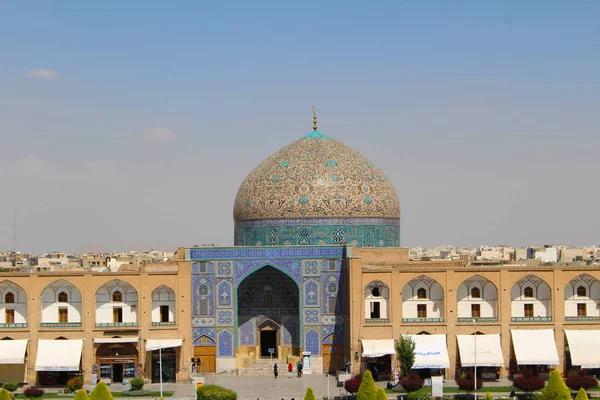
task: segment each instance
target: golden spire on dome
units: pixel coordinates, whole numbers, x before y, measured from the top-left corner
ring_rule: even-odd
[[[314,106],[312,107],[313,113],[313,131],[317,131],[317,117],[315,108]]]

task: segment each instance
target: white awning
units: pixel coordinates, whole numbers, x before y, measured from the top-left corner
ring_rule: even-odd
[[[519,365],[559,365],[559,358],[556,346],[553,329],[543,329],[541,330],[511,330],[513,345],[518,366]]]
[[[0,364],[24,364],[24,360],[25,356],[28,339],[22,340],[0,340]]]
[[[485,335],[457,335],[461,364],[464,367],[471,367],[475,365],[475,360],[478,366],[502,367],[504,362],[499,334],[487,334]],[[475,358],[475,349],[476,351],[476,361]]]
[[[93,339],[95,344],[114,343],[137,343],[140,339],[136,337],[134,338],[95,338]]]
[[[564,330],[567,337],[571,359],[571,365],[580,366],[585,369],[600,368],[600,330]]]
[[[395,354],[395,348],[394,339],[385,339],[371,340],[361,339],[363,350],[362,357],[380,357],[386,355]]]
[[[37,357],[35,367],[35,371],[79,371],[83,343],[83,339],[75,340],[49,340],[39,339],[38,344]]]
[[[147,339],[146,351],[151,351],[176,347],[182,346],[183,339],[160,339],[162,340],[154,339]]]
[[[415,343],[415,362],[412,369],[438,369],[449,368],[450,366],[445,334],[436,334],[434,335],[403,335],[410,337]]]

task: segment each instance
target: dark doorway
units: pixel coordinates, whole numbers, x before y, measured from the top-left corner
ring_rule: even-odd
[[[166,349],[162,349],[161,354],[156,350],[152,352],[152,383],[160,383],[160,355],[162,358],[162,382],[176,382],[177,362],[177,356],[175,348],[168,348]]]
[[[123,364],[116,364],[116,363],[112,365],[113,369],[113,382],[117,383],[123,381]]]
[[[261,357],[270,357],[271,355],[268,350],[271,348],[274,349],[273,358],[277,358],[278,354],[277,353],[277,331],[273,330],[260,330],[260,339]]]

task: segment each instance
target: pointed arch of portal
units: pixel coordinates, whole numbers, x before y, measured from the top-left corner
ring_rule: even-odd
[[[277,327],[276,346],[287,346],[286,341],[291,341],[292,354],[295,348],[299,349],[303,347],[302,322],[302,285],[291,273],[273,263],[265,263],[244,274],[235,285],[235,301],[236,345],[241,346],[246,346],[252,343],[260,349],[260,342],[259,329],[273,325]],[[269,285],[269,280],[259,280],[263,284],[259,294],[256,286],[255,277],[259,277],[267,271],[273,276],[285,277],[287,283],[280,293],[278,285]],[[277,317],[270,315],[260,315],[261,307],[256,307],[256,303],[243,304],[254,295],[263,295],[261,304],[270,306],[261,308],[264,310],[278,310],[282,313]],[[287,305],[292,307],[277,307],[282,305],[273,298],[274,294],[282,297],[287,301],[283,305]],[[254,285],[254,292],[246,293],[248,283]],[[286,329],[290,326],[296,327],[297,332],[289,333]],[[257,315],[248,315],[248,309],[253,310]],[[292,312],[284,315],[291,308]],[[291,299],[294,304],[289,304]],[[261,298],[256,300],[260,302]],[[297,343],[293,343],[295,339]]]

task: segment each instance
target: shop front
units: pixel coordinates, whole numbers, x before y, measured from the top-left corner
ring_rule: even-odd
[[[94,369],[99,376],[99,381],[107,383],[119,383],[126,379],[130,379],[136,377],[136,368],[138,367],[139,359],[137,345],[139,338],[94,338],[94,344],[98,346],[96,350],[96,364]]]
[[[4,339],[0,341],[0,381],[5,382],[27,382],[25,361],[28,339],[20,340]]]
[[[559,364],[559,358],[554,335],[554,329],[539,329],[537,330],[511,330],[512,342],[514,354],[516,361],[516,368],[511,368],[511,374],[513,378],[520,375],[523,368],[527,368],[531,370],[537,375],[546,380],[549,379],[550,372]]]
[[[79,374],[80,372],[81,359],[83,343],[83,339],[73,340],[62,339],[50,340],[39,339],[35,367],[37,374],[37,382],[42,385],[48,386],[65,384],[71,378]]]
[[[473,372],[475,365],[477,366],[477,378],[482,380],[493,381],[499,379],[500,369],[504,365],[504,361],[501,347],[500,334],[491,334],[485,335],[479,334],[477,335],[457,335],[461,368],[457,372],[457,378],[468,371]]]
[[[413,367],[422,379],[429,379],[435,376],[444,376],[444,370],[450,367],[449,357],[447,347],[445,334],[420,334],[418,335],[405,335],[413,340],[415,344],[415,361]]]
[[[177,368],[179,357],[178,353],[183,341],[182,339],[148,339],[146,347],[146,351],[151,353],[152,384],[161,382],[161,371],[162,373],[162,382],[176,382],[177,374]]]
[[[374,380],[378,381],[391,380],[392,378],[392,368],[391,355],[395,354],[395,343],[394,339],[381,339],[373,340],[361,339],[363,349],[361,367],[361,372],[368,370],[372,373]]]

